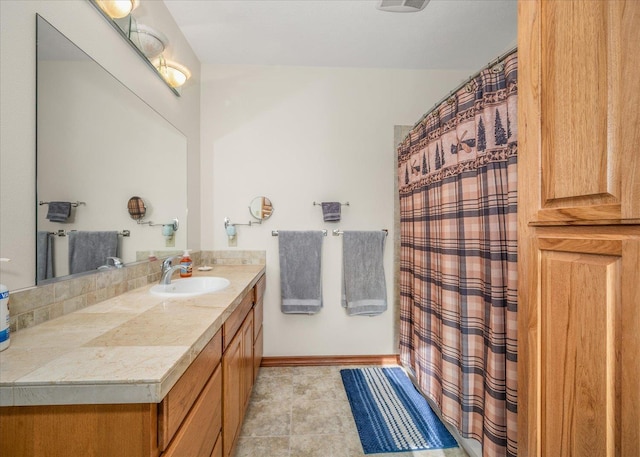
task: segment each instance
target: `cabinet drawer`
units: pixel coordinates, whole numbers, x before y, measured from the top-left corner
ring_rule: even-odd
[[[264,294],[266,286],[266,274],[259,279],[254,288],[254,303],[258,303],[258,302],[262,301]]]
[[[223,351],[225,351],[227,347],[242,324],[249,311],[250,311],[253,305],[253,293],[247,293],[240,304],[225,322],[223,328],[224,333],[223,344]]]
[[[263,299],[256,302],[254,309],[254,338],[255,340],[262,329],[263,317],[264,310]]]
[[[216,367],[220,362],[222,354],[222,333],[220,330],[206,346],[158,406],[158,438],[160,450],[164,450],[173,437]]]
[[[206,385],[201,394],[171,443],[162,457],[211,457],[222,427],[222,369],[218,367]]]

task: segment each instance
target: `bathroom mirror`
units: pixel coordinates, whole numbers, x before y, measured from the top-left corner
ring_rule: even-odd
[[[274,209],[272,203],[269,198],[262,196],[255,197],[250,203],[249,209],[251,216],[259,220],[265,220],[269,218],[272,214]]]
[[[68,232],[73,231],[114,231],[120,234],[129,232],[129,236],[118,236],[117,256],[126,264],[147,258],[149,252],[173,251],[187,249],[187,199],[187,141],[183,134],[46,21],[37,16],[37,121],[36,202],[83,202],[72,208],[66,222],[54,222],[47,219],[48,205],[36,205],[37,265],[51,257],[55,279],[69,274],[69,259]],[[162,233],[162,225],[179,218],[182,226],[169,245]],[[138,224],[137,220],[143,217],[157,221],[160,227]],[[43,278],[36,278],[36,283],[43,283]]]

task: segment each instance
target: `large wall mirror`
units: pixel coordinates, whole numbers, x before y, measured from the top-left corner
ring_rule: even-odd
[[[184,135],[41,17],[37,15],[37,228],[37,261],[36,284],[71,274],[70,258],[74,250],[84,254],[89,253],[96,238],[81,242],[77,235],[93,232],[117,232],[117,256],[126,264],[145,258],[149,253],[187,249],[187,141]],[[146,206],[146,219],[159,225],[140,224],[129,216],[127,205],[133,195],[143,198]],[[73,204],[67,217],[51,217],[51,202],[69,202]],[[170,239],[163,235],[162,223],[171,223],[175,218],[180,221],[179,229]],[[72,232],[74,240],[70,251],[69,239]]]

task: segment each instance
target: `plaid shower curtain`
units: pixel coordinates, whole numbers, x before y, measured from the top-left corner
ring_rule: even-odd
[[[413,371],[421,388],[438,406],[446,419],[457,426],[463,436],[482,441],[484,457],[516,456],[517,452],[517,342],[516,337],[517,289],[516,243],[517,115],[517,55],[514,51],[495,66],[487,68],[425,117],[398,146],[398,171],[401,219],[400,290],[400,351],[402,363]]]

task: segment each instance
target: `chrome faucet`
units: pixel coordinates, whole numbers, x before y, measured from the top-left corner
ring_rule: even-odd
[[[162,263],[162,273],[161,278],[159,284],[163,285],[167,285],[171,283],[171,278],[174,272],[179,269],[183,269],[186,270],[186,268],[181,265],[172,266],[172,262],[173,260],[181,258],[181,255],[176,255],[166,258]]]
[[[116,268],[118,269],[123,267],[123,263],[121,259],[117,257],[107,257],[106,260],[106,264],[102,265],[97,268],[99,270],[110,270]]]
[[[123,263],[121,259],[117,257],[107,257],[107,266],[109,266],[111,260],[113,262],[113,266],[116,268],[121,268],[123,267]]]

